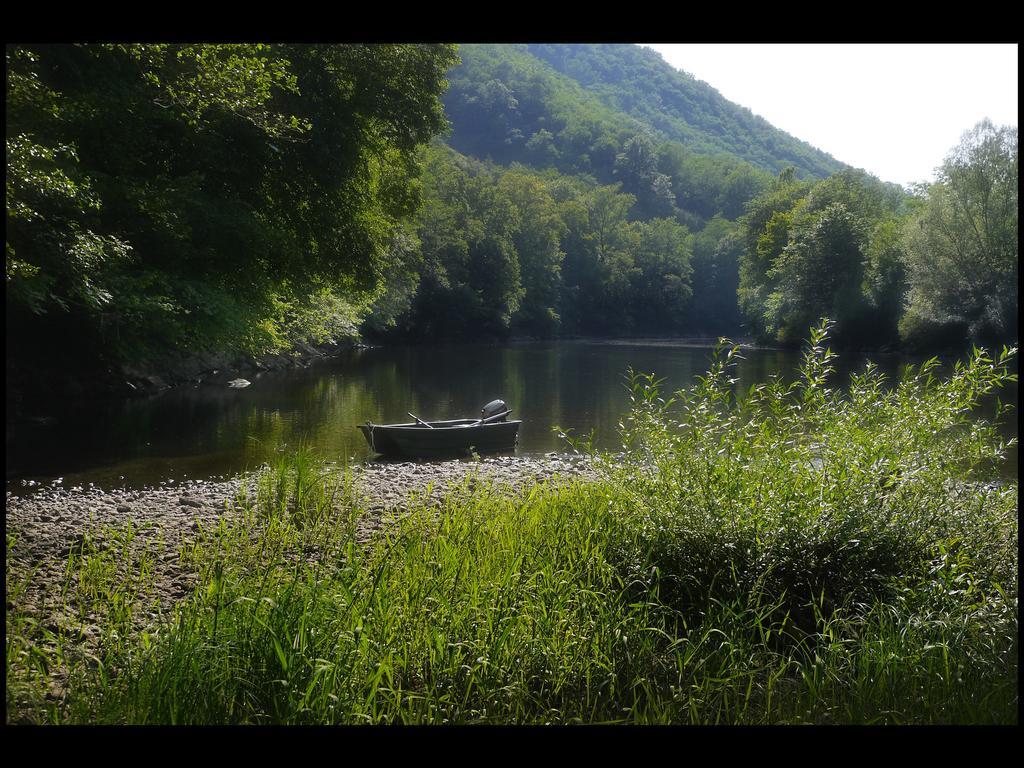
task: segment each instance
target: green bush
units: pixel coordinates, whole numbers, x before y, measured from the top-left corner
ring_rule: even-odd
[[[995,360],[977,348],[966,365],[958,363],[949,381],[935,381],[936,358],[906,370],[901,381],[891,388],[874,365],[852,378],[846,394],[830,381],[835,356],[827,346],[827,323],[814,330],[797,382],[785,383],[777,378],[738,394],[734,368],[741,355],[738,347],[720,347],[708,374],[694,387],[664,399],[653,375],[629,373],[633,408],[624,425],[625,458],[610,466],[609,478],[622,492],[622,511],[639,534],[640,550],[621,553],[622,563],[651,563],[659,569],[663,597],[681,609],[704,604],[710,595],[733,596],[756,588],[782,600],[783,610],[812,619],[808,605],[834,606],[891,597],[895,578],[926,578],[942,547],[955,546],[966,554],[988,591],[1016,584],[1016,558],[1006,549],[1016,543],[1016,489],[993,482],[1006,450],[994,422],[977,418],[975,411],[997,389],[1016,378],[1006,367],[1016,351],[1006,350]],[[999,404],[997,418],[1009,407]]]

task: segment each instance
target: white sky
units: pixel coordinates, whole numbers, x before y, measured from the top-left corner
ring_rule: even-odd
[[[1018,45],[1008,44],[648,44],[674,66],[711,85],[727,99],[748,108],[778,128],[834,156],[837,160],[870,172],[885,181],[901,184],[934,180],[934,169],[967,131],[986,116],[998,125],[1018,125]]]

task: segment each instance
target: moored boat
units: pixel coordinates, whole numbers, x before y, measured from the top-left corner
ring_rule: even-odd
[[[372,450],[379,454],[412,458],[442,458],[514,451],[521,420],[508,420],[507,415],[512,412],[502,400],[495,400],[483,407],[479,419],[461,419],[427,422],[411,414],[415,420],[411,423],[376,425],[368,421],[365,425],[357,425]]]

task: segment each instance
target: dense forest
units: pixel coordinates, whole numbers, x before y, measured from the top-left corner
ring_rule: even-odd
[[[772,126],[749,110],[726,100],[711,86],[673,68],[655,51],[639,46],[604,44],[540,44],[527,47],[530,53],[573,79],[609,106],[634,117],[664,138],[678,141],[696,152],[709,155],[724,153],[738,157],[764,170],[777,174],[792,165],[800,177],[824,177],[842,169],[843,163]]]
[[[69,365],[107,370],[227,349],[254,355],[347,338],[429,341],[586,335],[735,336],[791,345],[823,314],[834,319],[836,341],[849,347],[952,346],[1017,338],[1017,128],[980,123],[945,158],[935,183],[904,190],[844,165],[769,125],[642,47],[619,45],[114,45],[8,45],[6,271],[8,380],[28,381]]]

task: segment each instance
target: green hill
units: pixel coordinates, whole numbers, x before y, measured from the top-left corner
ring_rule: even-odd
[[[628,138],[642,132],[658,143],[678,143],[686,152],[714,159],[720,165],[750,164],[773,175],[792,165],[798,178],[824,178],[846,166],[832,157],[796,139],[721,96],[714,88],[670,67],[656,52],[633,45],[518,45],[477,44],[459,46],[462,63],[448,74],[451,85],[444,102],[453,126],[450,145],[466,154],[501,163],[519,162],[536,167],[553,167],[565,173],[587,173],[606,183],[613,180],[614,160]]]
[[[528,51],[526,45],[459,45],[460,64],[449,72],[450,87],[444,98],[445,108],[452,125],[449,144],[463,154],[504,164],[519,162],[536,167],[553,167],[565,173],[589,173],[604,181],[611,181],[615,157],[625,139],[645,129],[640,122],[607,106],[570,78],[560,74]]]
[[[529,53],[579,84],[605,105],[648,125],[664,138],[678,141],[694,151],[708,154],[728,152],[770,172],[777,173],[790,165],[796,168],[797,176],[823,178],[844,168],[836,159],[774,127],[748,109],[730,102],[711,86],[671,66],[655,51],[635,45],[607,44],[541,44],[528,46]]]

